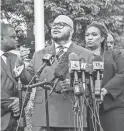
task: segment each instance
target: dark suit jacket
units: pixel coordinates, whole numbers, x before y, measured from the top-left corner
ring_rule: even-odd
[[[73,112],[71,100],[68,98],[71,97],[73,100],[73,96],[74,95],[68,97],[68,94],[66,97],[61,94],[53,93],[49,98],[49,102],[48,100],[49,106],[49,121],[50,127],[74,127],[74,114]],[[46,126],[46,122],[45,103],[45,91],[41,88],[36,88],[36,91],[34,103],[34,109],[33,113],[32,122],[33,126]],[[55,48],[54,44],[50,46],[39,51],[34,54],[34,57],[28,68],[28,72],[30,72],[30,74],[33,74],[39,69],[43,62],[42,60],[43,56],[47,53],[54,52],[55,54]],[[68,52],[75,52],[78,56],[80,58],[84,58],[86,62],[90,63],[92,59],[92,55],[90,51],[81,47],[82,46],[78,46],[74,43],[69,47]],[[57,58],[54,63],[50,66],[45,67],[40,76],[40,80],[42,81],[45,79],[48,81],[52,80],[54,77],[53,72],[54,74],[54,69],[55,69],[58,63],[58,62]],[[86,111],[84,114],[84,127],[88,126],[87,125],[86,120]],[[25,76],[23,80],[29,79],[31,77],[29,76],[26,78]],[[61,88],[60,84],[58,82],[57,88]],[[69,76],[68,74],[67,77]]]
[[[6,129],[8,125],[10,120],[12,119],[10,119],[12,116],[12,112],[9,108],[8,110],[8,105],[14,101],[9,98],[12,97],[18,97],[18,92],[16,88],[17,82],[14,77],[14,72],[15,62],[17,58],[17,56],[15,54],[11,53],[9,53],[9,58],[11,62],[11,69],[9,69],[1,57],[1,75],[0,73],[1,77],[1,130],[5,130]],[[26,98],[24,106],[26,106],[27,103],[29,99],[30,93],[31,92],[28,92]],[[25,94],[24,90],[22,93],[22,98],[24,98]]]
[[[121,52],[117,50],[112,50],[114,51],[108,51],[105,53],[104,62],[104,72],[103,77],[104,75],[103,80],[103,87],[106,88],[109,93],[106,95],[105,95],[103,103],[104,110],[109,110],[117,108],[124,108],[124,59],[121,54]]]
[[[13,74],[12,69],[13,70],[15,65],[16,55],[15,55],[11,53],[10,52],[10,57],[9,57],[11,60],[11,64],[12,70],[11,70],[9,69],[1,57],[1,130],[5,130],[7,127],[8,126],[11,115],[11,111],[12,110],[8,109],[8,105],[13,102],[11,101],[13,100],[8,99],[11,97],[16,97],[17,95],[17,91],[15,90],[16,84],[16,82],[12,74]]]

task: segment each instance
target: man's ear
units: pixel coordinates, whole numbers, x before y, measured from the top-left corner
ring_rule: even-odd
[[[74,32],[74,29],[71,29],[70,34],[72,36]]]

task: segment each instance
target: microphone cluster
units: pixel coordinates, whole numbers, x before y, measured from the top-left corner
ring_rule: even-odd
[[[29,90],[35,87],[40,86],[44,89],[50,90],[49,96],[54,92],[58,93],[62,93],[62,90],[59,90],[59,88],[57,85],[59,81],[64,81],[66,78],[66,76],[69,72],[70,80],[70,89],[65,90],[68,91],[73,91],[75,99],[74,110],[76,113],[80,114],[79,111],[83,112],[83,106],[84,102],[82,99],[83,94],[85,97],[85,94],[88,88],[87,89],[88,86],[86,85],[89,85],[89,90],[92,98],[92,102],[91,104],[93,108],[93,113],[92,113],[94,117],[93,120],[97,118],[99,116],[95,116],[96,112],[96,101],[101,101],[101,87],[103,74],[104,66],[103,60],[101,56],[95,56],[91,64],[87,63],[84,58],[79,59],[78,55],[75,53],[74,52],[70,53],[67,51],[62,55],[60,60],[57,66],[54,71],[54,78],[50,81],[49,82],[47,81],[38,82],[34,84],[30,85],[30,84],[24,87],[25,89],[29,89]],[[55,55],[51,54],[46,54],[43,58],[42,60],[43,62],[41,66],[37,72],[36,73],[37,76],[39,77],[43,70],[46,66],[50,66],[54,63],[55,59]],[[89,82],[88,83],[86,82],[87,78]],[[89,106],[90,108],[90,103]]]
[[[95,56],[92,63],[91,64],[87,64],[84,58],[80,59],[79,58],[77,54],[73,52],[72,53],[66,52],[62,55],[57,67],[55,69],[54,74],[54,78],[49,82],[41,82],[28,86],[29,88],[33,88],[37,86],[40,86],[44,88],[50,90],[51,88],[51,92],[55,91],[56,89],[57,83],[66,79],[66,75],[69,71],[70,79],[70,86],[74,92],[74,96],[75,95],[79,96],[84,94],[86,90],[87,85],[86,82],[87,77],[85,76],[88,76],[90,88],[90,92],[95,94],[95,97],[99,99],[101,95],[100,96],[101,90],[101,86],[102,74],[104,69],[104,65],[103,60],[101,56]],[[42,58],[43,63],[39,70],[37,72],[38,76],[46,66],[51,66],[53,63],[55,59],[55,55],[51,54],[47,54]],[[51,87],[52,85],[52,89]]]
[[[83,92],[83,88],[81,88],[82,83],[81,82],[79,77],[80,71],[81,73],[81,68],[79,59],[77,55],[78,54],[73,53],[70,53],[69,56],[69,71],[70,77],[71,87],[73,87],[74,94],[77,95],[82,95]]]
[[[95,98],[100,99],[101,99],[101,88],[102,78],[103,74],[104,66],[103,60],[101,56],[95,56],[95,58],[94,58],[92,63],[91,64],[87,64],[83,58],[79,60],[78,55],[74,53],[70,53],[69,56],[69,69],[71,85],[73,88],[75,96],[76,95],[81,95],[85,93],[86,89],[86,77],[87,75],[89,80],[90,90],[92,95],[95,95]]]
[[[70,53],[66,52],[65,52],[61,58],[59,63],[58,64],[58,65],[55,69],[54,73],[54,77],[51,81],[47,82],[49,81],[39,82],[38,82],[35,84],[24,86],[23,87],[23,88],[31,90],[29,89],[34,88],[40,86],[45,89],[51,90],[51,92],[50,94],[54,91],[58,90],[56,88],[56,87],[59,81],[63,81],[66,77],[66,75],[68,71],[68,54]],[[55,56],[51,54],[46,54],[42,60],[43,60],[43,63],[40,68],[37,72],[38,76],[40,75],[40,74],[46,66],[50,66],[54,61],[55,60]]]

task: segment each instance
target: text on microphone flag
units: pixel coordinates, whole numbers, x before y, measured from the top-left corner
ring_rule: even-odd
[[[104,63],[100,61],[93,61],[93,70],[103,70],[104,68]]]
[[[55,55],[51,54],[45,54],[45,55],[42,60],[44,60],[42,61],[47,63],[47,65],[51,66],[55,60]]]
[[[83,71],[84,70],[89,66],[85,63],[82,63],[81,61],[80,66],[80,67]]]
[[[80,62],[78,61],[70,61],[69,66],[69,72],[74,71],[80,71]]]

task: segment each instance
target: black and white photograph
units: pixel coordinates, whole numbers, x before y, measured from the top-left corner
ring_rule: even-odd
[[[124,131],[124,0],[1,0],[1,22],[0,27],[1,31],[0,66],[0,82],[1,86],[0,91],[1,92],[0,99],[1,104],[0,108],[1,112],[0,121],[1,122],[0,127],[1,131]]]

